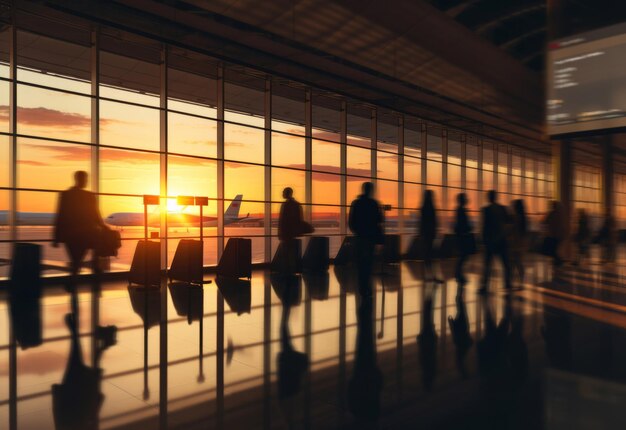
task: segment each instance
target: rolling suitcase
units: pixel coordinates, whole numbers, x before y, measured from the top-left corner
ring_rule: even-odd
[[[227,243],[221,258],[220,259],[217,268],[217,274],[228,277],[239,278],[251,278],[251,239],[235,238],[230,238]]]
[[[302,270],[305,272],[327,272],[329,265],[329,237],[313,236],[310,239],[306,249],[302,258]]]
[[[140,240],[137,244],[131,265],[129,276],[129,284],[134,284],[146,286],[160,286],[160,242]]]
[[[15,243],[13,250],[13,257],[10,270],[9,297],[10,317],[16,340],[22,349],[38,346],[42,344],[42,330],[41,287],[41,245],[26,243]]]
[[[9,289],[10,293],[18,293],[22,295],[26,294],[33,297],[39,298],[41,295],[41,246],[36,244],[28,243],[15,243],[13,250],[13,256],[10,271],[10,282]]]
[[[188,283],[202,283],[203,279],[202,242],[198,240],[184,239],[179,242],[170,268],[168,274],[170,281],[176,280]]]

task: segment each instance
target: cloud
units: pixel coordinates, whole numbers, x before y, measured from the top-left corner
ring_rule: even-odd
[[[315,139],[320,139],[332,141],[333,142],[326,142],[324,143],[331,144],[339,144],[337,143],[332,143],[335,142],[339,139],[339,132],[334,133],[317,129],[314,128],[312,131],[312,138]]]
[[[26,143],[22,143],[19,145],[39,151],[47,151],[55,154],[52,158],[63,161],[72,161],[89,160],[91,147],[80,145],[61,145],[57,146],[44,144]]]
[[[247,147],[252,145],[250,143],[246,143],[234,141],[225,140],[225,146],[228,147]],[[260,144],[264,144],[262,141]]]
[[[217,161],[203,159],[186,157],[176,156],[170,156],[168,161],[169,165],[182,166],[200,166],[217,165]]]
[[[312,168],[317,171],[324,171],[325,173],[312,172],[315,180],[330,182],[337,181],[338,178],[333,175],[341,174],[341,169],[337,166],[314,164]],[[357,175],[369,177],[371,173],[370,169],[354,168],[348,168],[346,172],[350,175]],[[305,164],[291,164],[286,166],[287,167],[301,169],[305,169]],[[364,180],[360,178],[355,179],[348,177],[348,181],[357,180]]]
[[[22,124],[39,127],[87,128],[91,127],[91,120],[90,116],[75,113],[63,112],[58,110],[41,107],[28,108],[24,107],[18,107],[17,112],[18,121]],[[0,108],[0,120],[8,121],[10,114],[10,107],[3,104]],[[101,126],[113,123],[120,123],[123,121],[100,118],[100,122]]]
[[[47,163],[37,161],[29,160],[18,160],[17,162],[18,164],[34,166],[39,166],[37,167],[45,166],[49,166],[49,164]]]
[[[217,145],[217,143],[215,140],[207,139],[193,139],[191,140],[185,140],[180,143],[184,143],[194,145]]]
[[[121,150],[109,148],[101,148],[100,151],[101,162],[107,163],[110,162],[120,162],[130,164],[150,164],[159,163],[159,154]]]

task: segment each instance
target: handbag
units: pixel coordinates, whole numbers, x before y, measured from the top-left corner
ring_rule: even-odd
[[[103,228],[98,235],[98,240],[95,247],[96,254],[100,257],[106,257],[117,256],[118,250],[121,246],[121,236],[118,231],[107,228]]]
[[[310,234],[314,232],[315,228],[309,223],[305,221],[301,221],[299,228],[298,235]]]

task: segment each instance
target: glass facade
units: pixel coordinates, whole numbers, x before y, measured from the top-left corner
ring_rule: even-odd
[[[58,192],[72,185],[72,172],[85,169],[90,175],[89,189],[98,194],[100,210],[105,220],[118,213],[143,213],[142,194],[161,195],[161,205],[148,210],[163,222],[150,223],[150,231],[163,239],[163,267],[170,264],[179,239],[199,237],[199,227],[175,223],[180,214],[198,214],[198,208],[176,206],[177,195],[207,196],[210,202],[203,213],[216,219],[204,231],[206,265],[215,265],[228,237],[249,237],[253,244],[253,262],[269,262],[277,246],[277,218],[284,186],[293,187],[295,198],[304,204],[305,215],[316,228],[315,234],[331,237],[331,256],[335,255],[348,229],[345,221],[351,201],[359,194],[362,182],[375,181],[378,199],[386,206],[386,232],[402,234],[404,247],[417,228],[416,217],[424,189],[434,190],[443,232],[451,230],[457,193],[466,191],[474,223],[484,200],[484,190],[498,189],[503,205],[516,198],[525,198],[533,222],[544,213],[553,189],[549,157],[388,110],[255,71],[221,63],[206,55],[118,31],[54,28],[64,24],[54,23],[43,35],[6,26],[0,35],[0,93],[2,113],[0,127],[0,209],[4,215],[0,241],[0,258],[8,258],[11,241],[26,240],[44,244],[44,259],[54,265],[65,264],[65,251],[51,247],[52,229],[50,222],[29,222],[26,213],[54,214]],[[127,270],[137,241],[144,234],[141,226],[117,225],[124,241],[118,257],[112,261],[112,270]],[[237,195],[243,196],[236,222],[223,214]]]

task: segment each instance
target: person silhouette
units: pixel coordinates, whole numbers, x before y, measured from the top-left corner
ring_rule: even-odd
[[[283,191],[283,197],[285,200],[281,205],[278,223],[278,236],[286,256],[286,273],[293,273],[297,272],[298,260],[298,251],[296,238],[302,234],[302,227],[304,224],[302,206],[293,196],[293,189],[287,186]]]
[[[543,222],[546,232],[546,236],[544,242],[542,251],[544,254],[553,258],[553,263],[555,267],[560,267],[563,262],[559,254],[559,247],[565,235],[562,211],[560,203],[556,201],[552,201],[550,210],[546,216]]]
[[[506,227],[509,222],[509,215],[505,207],[497,203],[497,194],[495,190],[488,191],[489,204],[481,209],[482,230],[482,238],[485,249],[483,273],[481,283],[480,293],[487,293],[492,261],[494,256],[498,256],[502,263],[504,269],[505,287],[511,289],[511,282],[509,258],[506,237]]]
[[[573,265],[577,265],[589,257],[589,247],[591,236],[591,232],[589,224],[589,218],[585,209],[579,209],[578,214],[577,229],[574,237],[577,247],[576,258]]]
[[[363,297],[357,311],[357,330],[355,356],[352,376],[348,385],[348,400],[349,408],[358,423],[370,423],[378,420],[380,413],[380,398],[383,382],[383,375],[377,363],[376,349],[374,340],[373,309],[372,297]]]
[[[70,259],[70,269],[73,277],[78,274],[87,251],[94,248],[99,232],[106,227],[99,211],[95,194],[85,190],[88,178],[87,171],[75,171],[74,176],[74,186],[60,193],[58,201],[54,230],[53,246],[58,247],[59,243],[64,243]]]
[[[455,273],[456,280],[460,287],[466,284],[467,280],[464,275],[463,271],[463,267],[470,254],[473,250],[474,244],[472,233],[472,227],[467,214],[466,206],[468,202],[467,197],[465,193],[459,193],[457,196],[457,201],[458,205],[456,209],[455,216],[454,232],[456,237],[459,256],[456,264]]]
[[[517,273],[521,284],[524,282],[524,258],[527,247],[527,241],[528,223],[523,200],[517,199],[512,202],[513,214],[512,227],[510,235],[511,261]]]
[[[375,246],[383,243],[384,238],[382,229],[383,217],[379,204],[372,196],[374,189],[374,184],[370,182],[365,182],[362,186],[362,194],[352,202],[349,213],[349,224],[350,230],[355,234],[355,249],[357,268],[357,280],[360,293],[364,296],[371,296],[372,292],[371,280]]]
[[[614,263],[616,258],[616,250],[617,238],[615,224],[615,220],[609,208],[605,210],[603,223],[600,229],[598,236],[599,242],[602,247],[602,263]]]
[[[420,211],[419,234],[423,249],[424,263],[424,276],[426,281],[433,281],[441,284],[443,281],[436,278],[433,265],[434,251],[434,243],[437,233],[438,223],[434,201],[434,194],[432,190],[425,190]]]

